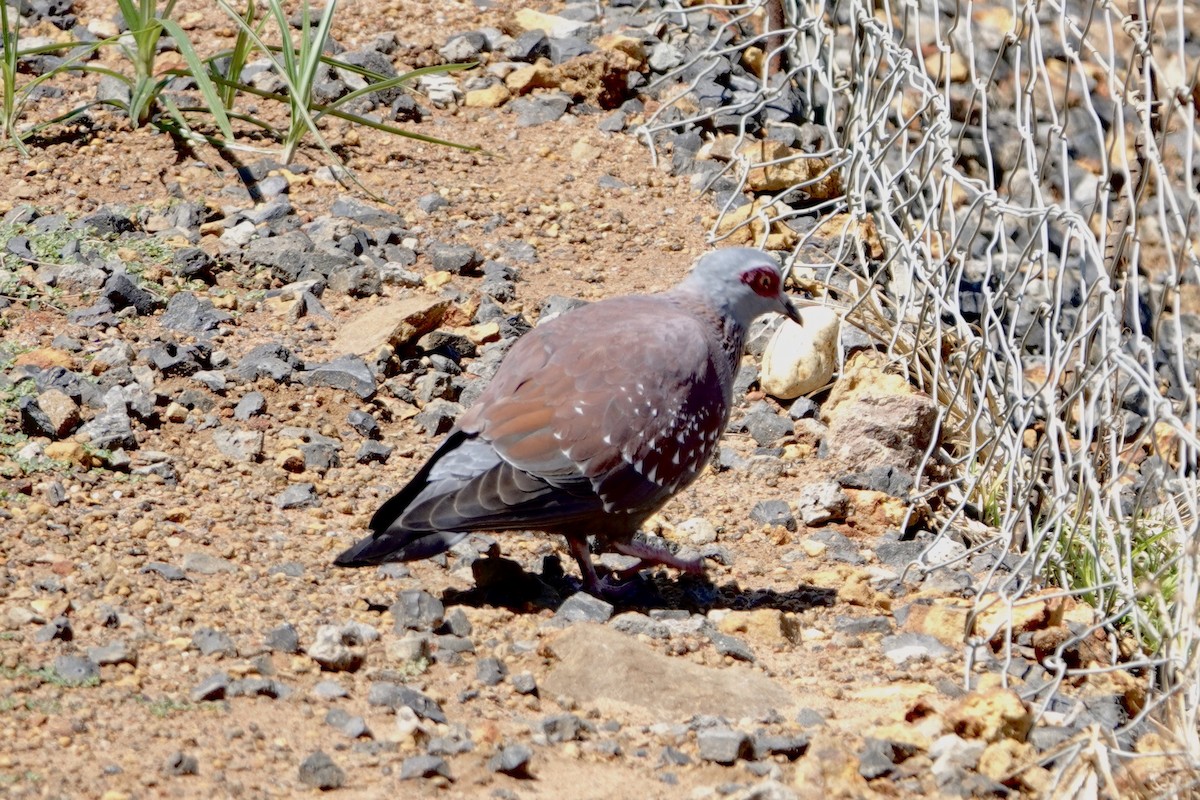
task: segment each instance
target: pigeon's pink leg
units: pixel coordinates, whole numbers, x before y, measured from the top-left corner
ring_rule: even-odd
[[[584,591],[597,597],[602,597],[604,589],[597,575],[591,556],[586,537],[567,535],[566,539],[571,553],[579,565],[583,582]]]
[[[643,541],[633,541],[625,542],[617,541],[613,543],[614,549],[625,555],[641,559],[640,563],[631,568],[621,571],[626,574],[632,574],[648,566],[659,565],[671,567],[687,573],[699,574],[704,571],[703,558],[699,556],[691,558],[682,558],[665,548],[656,546]]]

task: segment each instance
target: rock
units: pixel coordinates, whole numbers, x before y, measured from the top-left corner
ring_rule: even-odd
[[[205,627],[196,629],[192,636],[192,644],[203,656],[232,656],[236,654],[236,648],[233,641],[225,632]]]
[[[184,571],[200,574],[209,575],[225,573],[233,573],[237,571],[236,565],[226,559],[199,552],[190,552],[184,554],[182,562]]]
[[[602,623],[606,622],[612,617],[613,605],[592,595],[582,592],[577,592],[566,599],[560,606],[555,615],[555,619],[570,623],[585,622]]]
[[[550,54],[549,40],[544,31],[540,29],[526,30],[502,48],[502,55],[513,61],[531,63],[543,57],[548,58]]]
[[[485,686],[494,686],[502,682],[507,673],[507,669],[503,663],[498,659],[494,657],[485,657],[480,659],[476,663],[476,680]]]
[[[503,747],[493,756],[489,759],[487,767],[490,771],[502,773],[517,778],[531,778],[528,768],[533,754],[530,748],[522,744],[510,744]]]
[[[230,682],[230,677],[227,672],[215,672],[191,690],[189,697],[192,702],[203,702],[223,699],[227,693]]]
[[[402,761],[400,769],[400,780],[407,780],[440,776],[447,778],[451,776],[449,766],[445,759],[439,756],[427,755],[409,756]]]
[[[341,788],[345,782],[346,776],[344,771],[334,763],[330,757],[322,751],[315,751],[304,759],[299,768],[299,780],[306,785],[324,791]]]
[[[716,727],[701,730],[697,734],[697,741],[699,756],[702,760],[728,765],[735,763],[740,758],[750,758],[753,753],[747,733],[726,727]]]
[[[885,655],[896,664],[900,665],[914,658],[933,658],[951,655],[953,651],[939,642],[937,638],[925,634],[907,633],[901,633],[885,637],[880,643]]]
[[[173,254],[171,268],[172,272],[177,276],[187,279],[197,279],[212,284],[215,280],[216,261],[207,253],[198,247],[189,247],[177,251]]]
[[[917,753],[916,748],[906,744],[877,738],[867,737],[863,747],[859,752],[859,774],[869,781],[892,774],[896,766]]]
[[[264,433],[259,431],[238,430],[223,428],[213,430],[212,437],[214,445],[221,454],[236,462],[256,462],[260,460],[264,450]]]
[[[37,406],[44,415],[50,429],[49,435],[53,438],[62,438],[70,434],[79,425],[81,420],[78,404],[65,393],[58,389],[52,388],[39,393],[36,400]]]
[[[336,729],[349,738],[354,739],[372,736],[364,718],[360,716],[353,716],[341,708],[332,708],[326,713],[325,720],[326,724]]]
[[[533,10],[528,8],[521,8],[515,14],[513,20],[519,29],[523,31],[540,31],[552,39],[567,37],[585,27],[587,23]]]
[[[520,98],[511,102],[509,106],[518,117],[517,123],[519,127],[530,127],[556,121],[564,115],[570,105],[570,98],[563,93],[554,93]]]
[[[100,678],[99,666],[88,657],[77,655],[63,655],[57,657],[54,662],[54,673],[62,681],[68,684],[76,685],[93,682],[98,682]]]
[[[298,631],[291,623],[284,623],[268,631],[263,642],[269,649],[279,652],[294,654],[300,652],[300,643]]]
[[[132,650],[124,640],[118,640],[107,645],[90,647],[86,650],[88,659],[101,666],[125,663],[136,665],[138,660],[136,652]]]
[[[754,521],[764,525],[781,526],[791,531],[796,530],[796,521],[787,502],[782,500],[760,501],[753,506],[750,512],[750,518]]]
[[[372,358],[386,345],[397,349],[438,326],[449,308],[450,300],[425,296],[416,296],[399,301],[382,304],[344,324],[330,346],[332,351]]]
[[[378,423],[373,416],[360,410],[351,410],[347,416],[347,423],[358,433],[362,436],[368,439],[379,439],[380,431]]]
[[[161,325],[168,329],[191,334],[204,334],[214,330],[222,323],[228,322],[233,319],[227,312],[216,310],[211,302],[197,298],[193,293],[185,291],[175,294],[168,303],[166,310],[160,318]]]
[[[118,272],[111,275],[105,282],[101,290],[101,296],[108,300],[116,312],[128,307],[133,307],[139,315],[144,316],[151,314],[159,305],[158,299],[149,292],[134,283],[125,273]]]
[[[234,372],[243,381],[250,382],[266,377],[278,382],[286,381],[302,364],[288,349],[281,344],[273,342],[256,346],[242,358]]]
[[[803,486],[797,495],[796,506],[801,520],[805,526],[812,527],[834,521],[845,520],[850,507],[849,497],[842,491],[838,484],[831,481],[822,481]]]
[[[234,419],[241,421],[246,421],[265,412],[266,407],[266,401],[264,395],[260,392],[256,391],[252,391],[243,396],[234,409]]]
[[[450,205],[449,201],[441,195],[436,192],[432,192],[418,198],[417,205],[419,209],[427,214],[431,214],[440,209]]]
[[[282,510],[316,507],[320,505],[320,499],[317,495],[313,484],[309,483],[292,484],[275,498],[275,505]]]
[[[781,647],[801,642],[801,629],[793,615],[786,615],[777,609],[761,608],[748,611],[727,611],[716,620],[716,628],[723,633],[743,635],[752,641],[775,647]]]
[[[760,674],[742,667],[710,668],[666,656],[617,631],[592,625],[572,625],[550,642],[549,647],[559,661],[540,682],[541,692],[569,697],[580,703],[616,707],[642,720],[682,719],[701,714],[738,718],[776,711],[786,715],[796,702],[783,687]],[[605,664],[605,670],[595,669],[596,664]]]
[[[388,609],[394,620],[394,630],[399,633],[409,630],[430,631],[441,626],[445,615],[445,609],[442,602],[424,590],[407,590],[400,593],[395,603]]]
[[[719,654],[723,656],[728,656],[736,660],[747,662],[754,662],[755,658],[752,651],[746,643],[735,637],[713,631],[708,634],[711,641]]]
[[[539,721],[535,727],[536,732],[535,739],[548,744],[557,744],[580,739],[587,725],[577,715],[566,713],[548,716]]]
[[[368,705],[384,706],[394,710],[404,707],[411,709],[418,717],[440,723],[447,723],[447,718],[439,705],[427,696],[407,686],[383,681],[378,681],[371,684],[368,693]]]
[[[435,399],[427,404],[420,412],[413,417],[413,424],[429,436],[439,436],[449,431],[453,426],[455,421],[464,409],[457,403],[440,399]]]
[[[356,452],[354,458],[356,463],[362,464],[373,463],[378,463],[382,464],[387,462],[394,449],[392,446],[386,445],[376,441],[369,440],[362,443]]]
[[[515,692],[524,695],[534,695],[538,694],[538,689],[535,677],[530,672],[522,672],[514,675],[510,677],[509,682]]]
[[[760,407],[749,411],[735,428],[749,433],[760,447],[769,447],[774,445],[782,438],[789,435],[793,432],[793,425],[791,421],[781,417],[772,410],[765,407]]]
[[[170,776],[174,776],[195,775],[199,773],[199,761],[194,755],[186,754],[181,751],[176,751],[167,757],[163,765],[163,772]]]
[[[323,625],[318,628],[314,642],[306,648],[307,654],[320,665],[323,670],[352,672],[358,669],[364,661],[365,655],[361,649],[353,646],[360,643],[357,637],[352,634],[347,637],[345,628],[331,625]]]
[[[78,435],[85,438],[94,448],[108,450],[122,448],[131,450],[136,448],[137,444],[133,434],[130,417],[122,405],[112,405],[109,409],[99,414],[80,428]]]
[[[1016,693],[1009,689],[993,688],[971,692],[960,699],[945,715],[947,731],[965,738],[996,742],[1002,739],[1012,739],[1024,743],[1032,726],[1033,720],[1032,714]]]
[[[910,471],[916,468],[931,442],[937,417],[936,406],[930,398],[917,392],[903,378],[884,372],[882,358],[873,353],[864,351],[856,354],[847,363],[842,376],[835,384],[822,408],[822,418],[829,426],[826,438],[829,456],[858,472],[883,465]]]
[[[186,576],[183,570],[176,566],[161,562],[149,562],[138,571],[142,573],[155,573],[170,581],[177,581],[184,580]]]
[[[374,375],[364,360],[356,356],[344,355],[328,363],[311,365],[300,375],[302,382],[309,386],[324,386],[352,392],[362,399],[370,399],[376,392]]]

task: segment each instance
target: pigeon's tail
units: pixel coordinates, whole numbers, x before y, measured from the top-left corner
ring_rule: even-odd
[[[436,531],[384,530],[367,536],[337,556],[333,563],[340,567],[360,567],[399,561],[412,561],[428,558],[444,552],[466,536],[468,532]]]

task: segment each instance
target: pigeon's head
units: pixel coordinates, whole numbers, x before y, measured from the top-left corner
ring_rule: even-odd
[[[779,266],[773,257],[761,251],[748,248],[735,247],[719,249],[700,258],[691,272],[679,286],[683,290],[696,293],[719,312],[736,320],[743,328],[747,328],[754,319],[769,312],[780,313],[800,324],[800,316],[794,304],[783,291],[783,277]]]

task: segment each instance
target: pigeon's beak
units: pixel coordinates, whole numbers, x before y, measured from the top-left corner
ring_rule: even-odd
[[[800,314],[796,306],[788,295],[781,291],[780,294],[780,301],[785,315],[798,324],[803,324]]]

